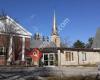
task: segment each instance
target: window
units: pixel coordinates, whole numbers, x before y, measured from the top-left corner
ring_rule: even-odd
[[[46,66],[50,65],[54,65],[54,54],[50,53],[46,54],[44,52],[44,65]]]
[[[73,61],[74,59],[73,52],[67,52],[65,53],[66,61]]]
[[[49,56],[49,60],[53,60],[53,54],[50,54]]]
[[[5,47],[0,47],[0,55],[4,55],[4,54],[6,51]]]
[[[48,60],[48,54],[45,54],[44,56],[44,60]]]
[[[82,52],[82,61],[86,61],[87,60],[86,56],[86,53],[84,52]]]
[[[44,54],[44,65],[48,65],[48,54]]]
[[[49,54],[49,65],[54,65],[54,54]]]

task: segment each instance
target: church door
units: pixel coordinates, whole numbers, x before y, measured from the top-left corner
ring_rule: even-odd
[[[44,53],[43,56],[43,60],[44,66],[51,66],[55,65],[55,57],[54,53]]]

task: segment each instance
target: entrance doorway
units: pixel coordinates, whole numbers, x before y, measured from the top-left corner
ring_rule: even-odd
[[[44,66],[54,66],[55,64],[55,57],[54,53],[44,53],[43,56],[43,60]]]

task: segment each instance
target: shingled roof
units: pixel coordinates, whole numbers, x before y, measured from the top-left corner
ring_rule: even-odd
[[[49,42],[40,40],[36,40],[33,38],[31,38],[30,44],[30,48],[47,48],[45,47],[49,48],[53,47],[54,49],[56,46],[56,44],[52,42]]]

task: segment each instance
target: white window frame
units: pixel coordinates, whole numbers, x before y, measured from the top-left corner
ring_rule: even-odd
[[[82,52],[82,61],[87,61],[87,56],[86,52]]]
[[[74,53],[72,52],[65,52],[65,57],[66,61],[74,61]]]
[[[43,65],[46,66],[54,66],[55,64],[54,65],[50,65],[50,61],[56,62],[55,61],[55,53],[47,53],[43,53],[43,63],[46,61],[48,61],[48,65]],[[44,56],[45,54],[48,55],[48,60],[44,60]],[[51,54],[53,55],[53,60],[49,60]]]

